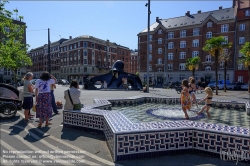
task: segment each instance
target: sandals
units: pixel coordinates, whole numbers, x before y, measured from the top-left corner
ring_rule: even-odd
[[[50,125],[53,125],[51,124],[53,123],[49,122],[45,124],[46,127]]]
[[[36,126],[38,127],[42,127],[42,123],[40,123]]]

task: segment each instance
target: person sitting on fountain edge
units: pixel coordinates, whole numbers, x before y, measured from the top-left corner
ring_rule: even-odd
[[[146,84],[144,88],[143,86],[143,92],[146,93],[147,91],[147,86]]]

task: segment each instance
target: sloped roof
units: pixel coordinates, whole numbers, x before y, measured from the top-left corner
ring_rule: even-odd
[[[211,11],[194,14],[190,14],[190,16],[185,15],[185,16],[178,17],[166,19],[160,19],[161,22],[163,26],[167,29],[183,27],[188,26],[197,25],[201,24],[205,21],[207,17],[211,16],[215,18],[218,21],[222,21],[227,20],[234,19],[234,8],[224,8],[226,9],[222,9]],[[150,31],[154,31],[154,29],[160,24],[156,22],[150,26]],[[147,29],[146,29],[139,33],[143,33],[147,32]]]

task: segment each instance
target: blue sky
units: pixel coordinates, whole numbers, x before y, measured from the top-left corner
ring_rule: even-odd
[[[36,1],[11,1],[5,7],[10,10],[17,8],[19,11],[19,15],[24,16],[24,20],[27,25],[27,44],[29,44],[31,49],[41,46],[47,43],[47,29],[51,28],[51,42],[58,40],[61,38],[68,38],[69,36],[76,37],[82,35],[90,35],[105,40],[109,39],[110,41],[133,49],[137,49],[137,34],[147,28],[147,7],[145,7],[146,1]],[[183,16],[188,10],[192,14],[197,13],[198,10],[206,11],[217,10],[221,5],[224,8],[232,7],[232,0],[212,1],[200,1],[151,1],[151,19],[150,24],[154,23],[157,16],[160,18],[169,18]]]

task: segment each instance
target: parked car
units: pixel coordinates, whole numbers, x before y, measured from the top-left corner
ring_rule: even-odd
[[[171,82],[169,86],[169,88],[173,88],[181,86],[181,82],[175,81],[177,82]]]
[[[59,84],[64,85],[69,85],[69,82],[68,81],[64,79],[60,79],[59,81],[58,79],[58,85],[61,85]]]
[[[242,85],[246,85],[244,83],[238,82],[234,82],[229,85],[227,85],[227,89],[238,90],[240,90]]]
[[[244,90],[248,90],[249,84],[245,84],[241,86],[241,89]]]

